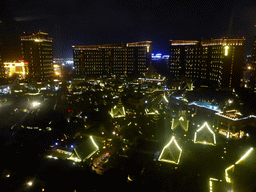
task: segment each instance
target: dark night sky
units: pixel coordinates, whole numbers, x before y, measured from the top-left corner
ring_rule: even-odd
[[[253,37],[256,30],[255,26],[256,22],[256,1],[250,0],[229,1],[197,0],[183,1],[161,0],[140,1],[138,0],[94,0],[90,1],[80,0],[45,0],[39,1],[23,0],[9,0],[4,2],[1,14],[3,21],[17,21],[9,25],[15,26],[16,34],[20,34],[24,31],[31,33],[35,33],[39,31],[48,32],[49,36],[53,38],[54,57],[72,57],[71,45],[81,45],[102,44],[124,42],[122,43],[149,40],[153,41],[153,52],[169,53],[169,39],[177,39],[199,40],[202,38],[220,38],[226,36],[230,38],[235,37],[246,37],[246,53],[251,54]]]

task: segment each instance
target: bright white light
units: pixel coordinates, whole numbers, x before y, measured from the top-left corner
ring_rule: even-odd
[[[225,50],[225,56],[229,55],[228,54],[228,52],[229,46],[225,46],[224,48]]]
[[[41,105],[41,103],[36,101],[32,103],[32,107],[37,107]]]
[[[181,116],[179,119],[179,121],[184,121],[184,118]]]
[[[27,183],[28,186],[32,186],[33,182],[31,181]]]

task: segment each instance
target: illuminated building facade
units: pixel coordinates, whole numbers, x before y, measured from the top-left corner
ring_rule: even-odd
[[[126,45],[122,44],[111,44],[99,45],[77,46],[73,46],[73,52],[75,72],[75,76],[96,76],[119,75],[117,76],[126,75],[139,75],[145,73],[148,65],[150,61],[151,43],[150,41],[141,41],[143,42],[127,43]]]
[[[21,39],[22,54],[24,61],[28,63],[29,78],[35,80],[50,80],[54,77],[53,64],[52,43],[52,38],[48,38],[48,33],[40,32],[37,33],[37,34],[22,36]]]
[[[246,127],[252,125],[250,126],[255,127],[255,125],[256,121],[255,116],[252,115],[247,117],[242,115],[239,111],[235,110],[230,110],[228,111],[216,113],[214,118],[215,120],[215,125],[218,130],[219,130],[219,134],[220,134],[228,138],[232,138],[237,139],[245,137],[249,137],[250,133],[250,129],[249,131]]]
[[[53,64],[54,74],[55,77],[62,77],[62,65],[57,64]]]
[[[1,49],[0,51],[0,78],[3,78],[4,76],[4,70],[2,58],[1,53]],[[1,45],[1,41],[0,43]]]
[[[170,54],[169,63],[169,67],[171,75],[176,78],[183,77],[189,77],[194,78],[198,77],[199,79],[200,61],[200,50],[199,41],[193,41],[175,40],[171,40]]]
[[[254,38],[253,42],[254,40],[252,55],[252,59],[251,60],[253,67],[256,67],[256,34],[255,34]]]
[[[255,33],[254,40],[253,49],[251,57],[251,62],[250,75],[250,79],[249,88],[253,89],[255,93],[256,91],[256,35]]]
[[[21,78],[25,78],[25,77],[28,73],[28,63],[26,62],[6,62],[4,63],[5,77],[10,77],[14,75],[15,74],[19,75]]]
[[[244,48],[245,50],[244,41],[246,39],[226,39],[205,39],[201,41],[193,41],[175,40],[171,40],[170,56],[169,65],[170,72],[172,76],[178,79],[183,77],[195,80],[197,84],[218,87],[229,87],[227,88],[237,87],[241,86],[243,76],[244,60]]]

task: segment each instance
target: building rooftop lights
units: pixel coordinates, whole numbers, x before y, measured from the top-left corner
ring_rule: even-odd
[[[187,104],[189,105],[193,105],[204,108],[217,112],[221,112],[221,111],[218,107],[218,106],[213,105],[209,104],[205,104],[198,102],[194,102]]]
[[[239,118],[235,116],[233,117],[227,114],[224,115],[223,112],[219,112],[221,113],[214,113],[217,115],[225,118],[233,121],[237,121],[246,119],[254,117],[255,118],[253,115],[247,117],[243,117]]]

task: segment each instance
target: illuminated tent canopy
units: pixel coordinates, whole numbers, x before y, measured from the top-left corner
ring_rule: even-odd
[[[186,132],[188,131],[189,123],[189,119],[188,121],[185,117],[181,116],[178,118],[172,118],[172,124],[171,129],[174,130],[180,127]]]
[[[110,116],[111,114],[112,118],[121,118],[126,116],[126,113],[124,107],[121,102],[121,101],[120,99],[118,105],[116,105],[112,108],[111,109]]]
[[[160,161],[175,164],[179,164],[181,155],[182,154],[182,150],[178,144],[174,136],[173,136],[167,145],[163,148],[161,153],[158,159],[158,161]]]
[[[194,143],[198,143],[208,145],[216,145],[216,140],[215,133],[212,131],[207,122],[206,122],[195,132],[194,139]]]
[[[95,142],[92,136],[91,136],[85,140],[85,141],[80,144],[79,145],[77,148],[74,148],[74,154],[70,156],[72,157],[70,158],[74,158],[74,159],[78,158],[78,161],[84,161],[88,159],[95,153],[99,150],[99,148],[97,144]]]
[[[150,108],[146,108],[145,111],[146,115],[155,115],[160,113],[152,106]]]

